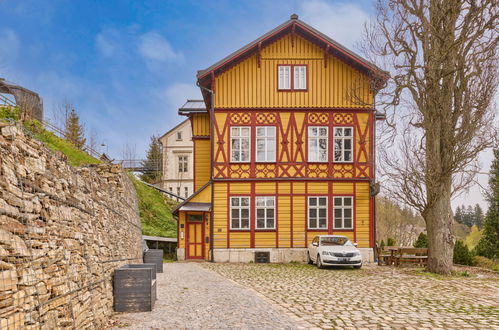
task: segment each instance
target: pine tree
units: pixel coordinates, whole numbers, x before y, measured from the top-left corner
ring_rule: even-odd
[[[79,117],[74,109],[72,109],[67,118],[65,125],[65,134],[67,139],[77,147],[82,150],[85,145],[86,141],[84,135],[84,129],[83,125],[81,125],[79,121]]]
[[[422,232],[421,232],[414,244],[414,247],[417,248],[428,248],[428,238],[426,234]]]
[[[479,255],[492,259],[499,258],[499,149],[494,149],[494,159],[492,163],[490,176],[489,179],[489,191],[487,194],[487,200],[489,204],[489,207],[484,220],[483,233],[481,238],[477,245],[475,252]]]
[[[466,209],[464,217],[464,224],[468,226],[468,227],[472,227],[475,221],[474,218],[474,210],[472,206],[470,204]]]
[[[146,182],[151,183],[156,183],[160,181],[162,173],[162,151],[161,144],[158,138],[154,135],[150,138],[151,140],[147,154],[147,157],[145,161],[143,161],[142,165],[145,169],[144,173],[141,175],[141,179]]]
[[[477,229],[481,229],[483,225],[484,215],[482,210],[479,204],[476,204],[474,210],[474,225],[475,225],[479,228]]]
[[[462,208],[459,206],[458,206],[455,213],[454,218],[456,222],[462,224],[463,222],[463,213],[464,205]]]

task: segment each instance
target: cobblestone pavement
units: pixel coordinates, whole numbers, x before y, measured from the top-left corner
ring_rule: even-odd
[[[169,263],[164,265],[164,273],[157,274],[158,294],[158,299],[152,312],[136,313],[116,313],[111,322],[115,329],[241,329],[290,329],[311,328],[310,324],[299,319],[283,308],[267,300],[254,291],[246,288],[194,263]]]
[[[200,266],[215,271],[227,278],[253,289],[310,323],[316,327],[342,329],[346,328],[369,329],[465,329],[469,328],[482,329],[499,329],[499,279],[495,276],[487,278],[455,276],[446,278],[421,272],[415,269],[398,270],[390,267],[366,266],[359,270],[347,269],[328,269],[320,270],[311,265],[288,264],[213,264],[207,263]]]

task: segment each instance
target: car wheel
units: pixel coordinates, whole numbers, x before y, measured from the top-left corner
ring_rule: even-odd
[[[357,266],[353,266],[354,269],[359,269],[363,266],[361,265]]]
[[[313,263],[313,261],[310,257],[310,253],[307,253],[307,260],[308,264],[312,265]]]
[[[317,268],[322,269],[323,267],[320,256],[318,255],[317,254],[317,258],[316,262]]]

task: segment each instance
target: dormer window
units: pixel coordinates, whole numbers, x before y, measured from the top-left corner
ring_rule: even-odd
[[[307,69],[306,65],[278,65],[278,90],[289,91],[303,91],[307,90]]]

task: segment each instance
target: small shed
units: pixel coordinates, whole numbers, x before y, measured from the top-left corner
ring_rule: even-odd
[[[177,246],[177,238],[169,238],[165,237],[151,236],[143,235],[142,238],[150,249],[163,249],[166,256],[172,257],[175,253]]]

